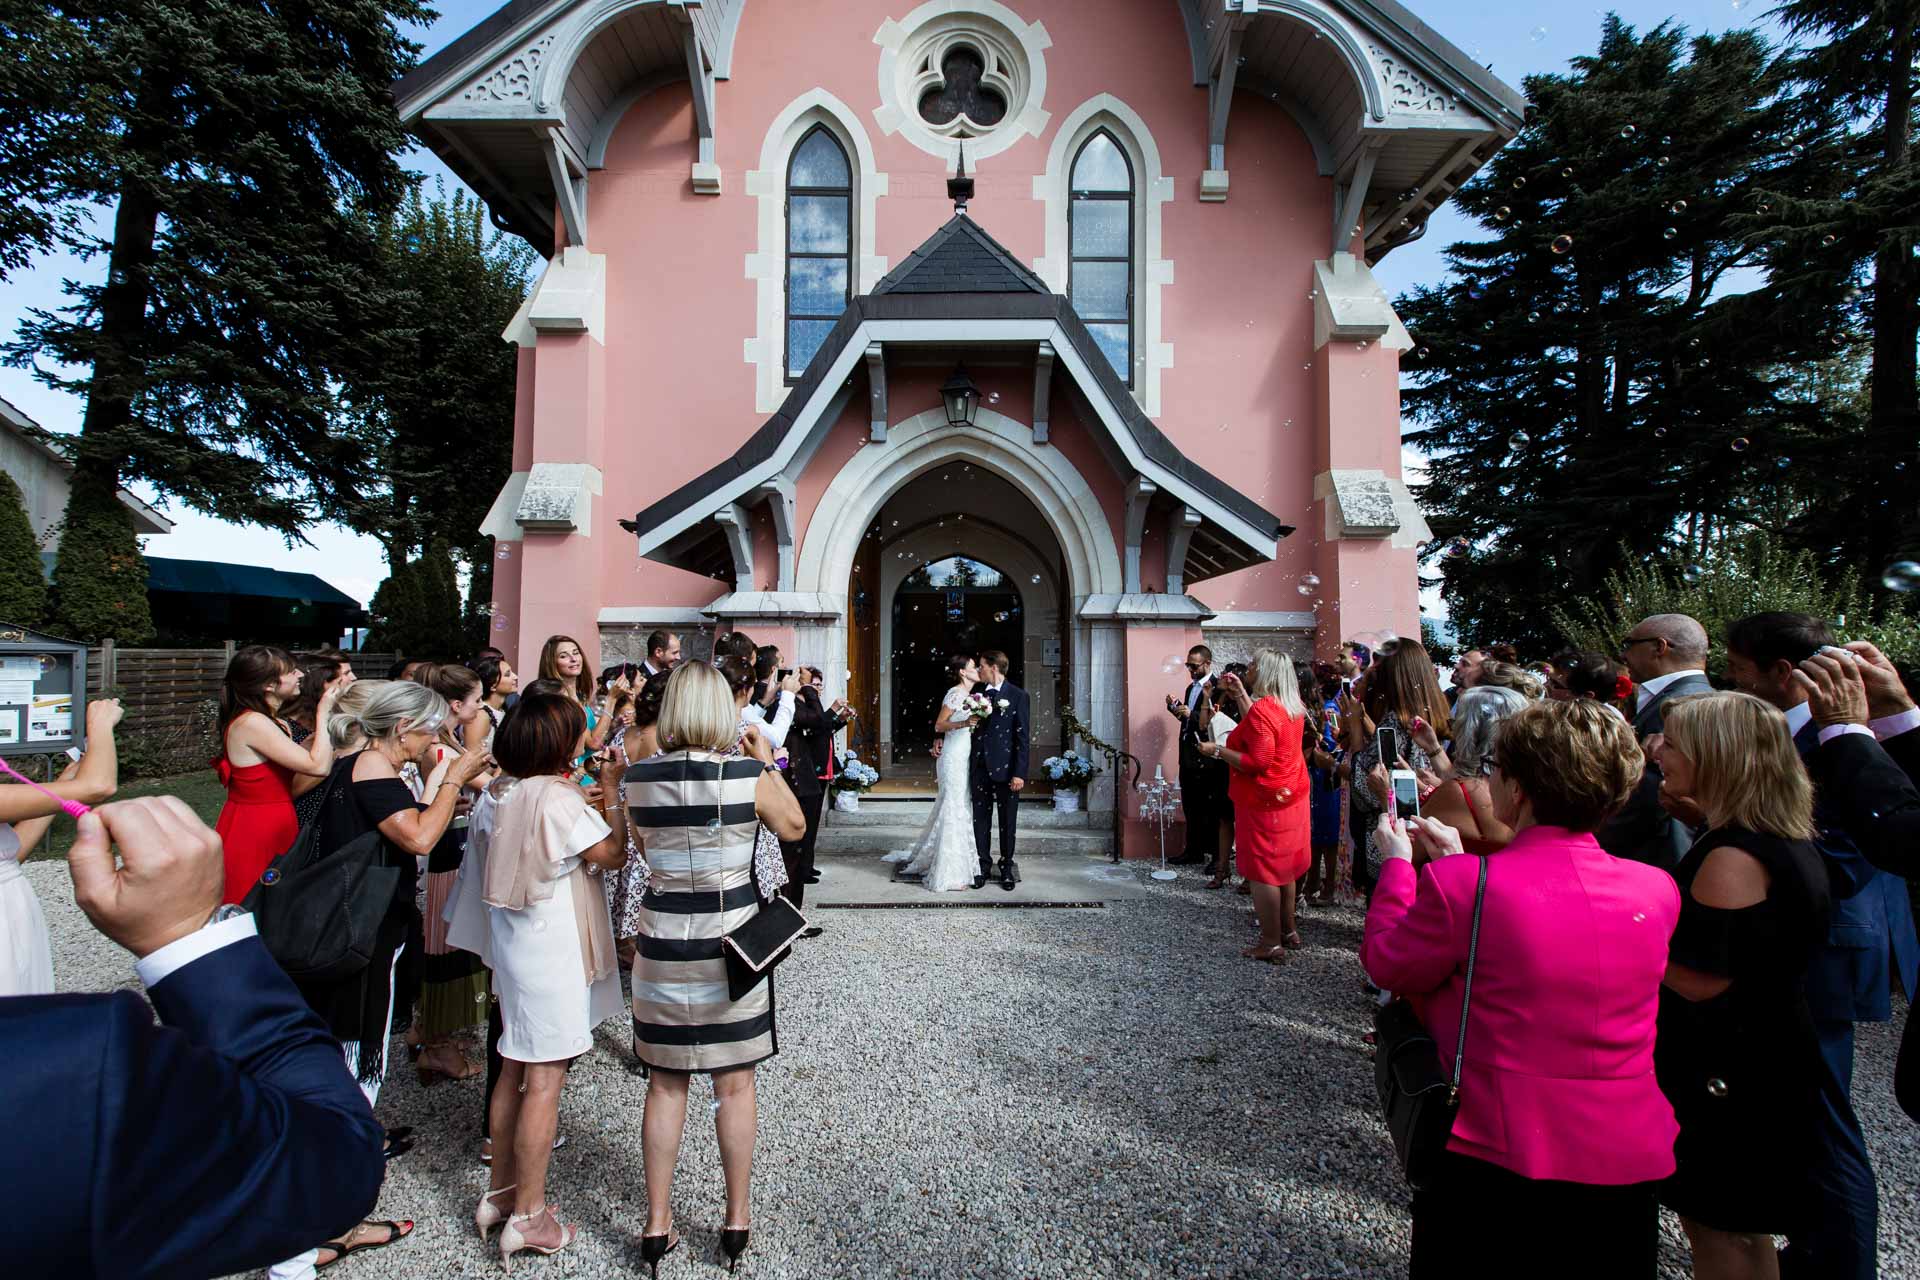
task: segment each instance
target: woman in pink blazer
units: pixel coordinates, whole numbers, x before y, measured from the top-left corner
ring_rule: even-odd
[[[1675,1117],[1655,1078],[1653,1056],[1660,987],[1680,903],[1676,885],[1664,871],[1605,854],[1591,833],[1625,802],[1642,775],[1643,755],[1627,722],[1595,702],[1532,704],[1500,724],[1490,785],[1497,819],[1517,832],[1510,845],[1490,857],[1459,1101],[1443,1177],[1414,1196],[1411,1275],[1520,1275],[1653,1277],[1657,1250],[1656,1184],[1674,1171]],[[1374,983],[1412,999],[1450,1070],[1455,1054],[1479,858],[1459,855],[1457,832],[1439,823],[1382,818],[1377,844],[1387,856],[1367,919],[1361,960]],[[1416,870],[1413,843],[1429,860]]]

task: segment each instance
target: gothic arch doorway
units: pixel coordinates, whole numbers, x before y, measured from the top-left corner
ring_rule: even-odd
[[[984,561],[962,554],[923,564],[906,574],[894,590],[891,608],[891,754],[895,767],[916,760],[930,759],[939,704],[950,688],[949,656],[997,649],[1009,656],[1009,677],[1014,684],[1027,688],[1024,603],[1013,576]]]

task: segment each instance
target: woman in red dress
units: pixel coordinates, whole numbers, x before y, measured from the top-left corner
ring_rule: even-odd
[[[253,645],[240,649],[229,664],[223,685],[219,723],[224,749],[213,765],[229,795],[215,826],[224,843],[226,876],[222,902],[239,903],[271,861],[290,846],[299,830],[290,789],[294,775],[325,776],[332,766],[334,750],[330,734],[315,732],[304,745],[296,745],[279,710],[299,695],[302,675],[290,654],[275,646]],[[323,689],[315,713],[316,724],[324,726],[345,680],[344,676]]]
[[[1241,954],[1270,963],[1283,963],[1286,951],[1302,946],[1295,924],[1296,885],[1311,863],[1311,815],[1309,777],[1302,751],[1302,729],[1306,714],[1291,660],[1276,650],[1259,650],[1241,681],[1252,704],[1224,743],[1201,743],[1203,753],[1227,763],[1236,832],[1236,863],[1239,874],[1250,883],[1260,927],[1259,940]]]

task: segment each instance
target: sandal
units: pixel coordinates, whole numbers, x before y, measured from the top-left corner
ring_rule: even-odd
[[[1257,948],[1248,953],[1248,958],[1270,964],[1279,965],[1286,964],[1288,959],[1284,943],[1283,945],[1263,949]]]
[[[1304,944],[1297,930],[1284,935],[1281,946],[1287,950],[1303,950]]]
[[[334,1250],[334,1256],[324,1261],[316,1260],[313,1264],[315,1271],[333,1265],[352,1253],[383,1248],[412,1234],[415,1224],[410,1220],[401,1221],[385,1220],[363,1220],[342,1237],[327,1241],[317,1247],[322,1250]],[[363,1232],[375,1227],[385,1227],[389,1233],[385,1239],[374,1241],[360,1239]]]
[[[410,1136],[399,1136],[389,1133],[383,1143],[383,1155],[386,1160],[391,1160],[404,1155],[413,1149],[416,1144]]]
[[[462,1065],[458,1071],[450,1071],[433,1063],[447,1061],[445,1057],[435,1056],[430,1063],[428,1054],[424,1054],[415,1062],[421,1086],[430,1086],[444,1080],[467,1080],[484,1073],[485,1067],[467,1058],[456,1048],[451,1051]]]
[[[1227,877],[1220,875],[1216,875],[1211,878],[1206,887],[1211,890],[1216,890],[1225,887],[1228,879]]]

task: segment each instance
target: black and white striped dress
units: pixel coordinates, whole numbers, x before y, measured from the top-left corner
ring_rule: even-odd
[[[742,1000],[730,1000],[722,936],[751,918],[759,904],[752,881],[755,836],[760,824],[753,804],[762,768],[759,761],[703,751],[680,751],[631,766],[624,776],[624,794],[651,873],[640,908],[632,988],[636,1055],[651,1068],[707,1073],[756,1063],[777,1053],[772,980],[764,977]]]

